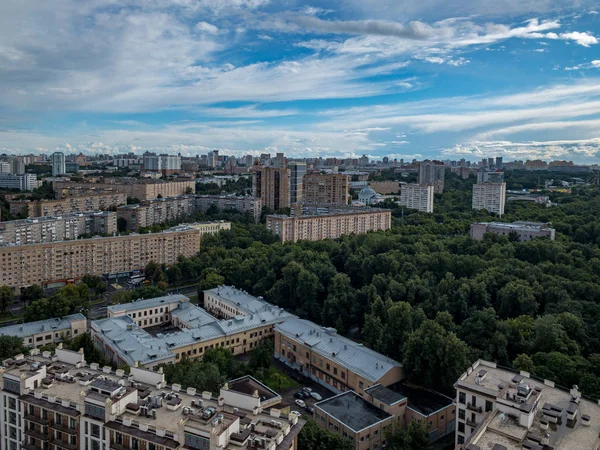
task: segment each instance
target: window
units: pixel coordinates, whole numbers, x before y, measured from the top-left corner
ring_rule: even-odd
[[[361,381],[359,381],[359,388],[362,389],[364,388],[364,383]]]
[[[473,407],[475,407],[477,403],[477,399],[476,396],[472,395],[472,402],[471,402]]]
[[[465,410],[463,409],[459,409],[459,416],[458,414],[459,419],[463,419],[464,421],[465,417]]]
[[[457,442],[459,444],[464,444],[464,437],[460,435],[458,435]]]
[[[485,407],[485,411],[488,412],[492,411],[493,409],[493,402],[488,400],[486,400]]]
[[[329,371],[330,371],[330,365],[328,362],[326,365],[326,370]]]
[[[464,433],[465,431],[465,424],[463,422],[459,422],[458,425],[458,430],[460,433]]]
[[[459,392],[459,403],[461,404],[465,404],[466,402],[466,394],[463,392]]]

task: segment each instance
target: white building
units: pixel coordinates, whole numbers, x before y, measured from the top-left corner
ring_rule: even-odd
[[[157,155],[154,153],[146,152],[143,156],[143,164],[144,170],[152,172],[161,172],[166,175],[175,173],[181,171],[181,154],[173,155],[163,154]]]
[[[53,177],[61,175],[66,174],[66,164],[65,157],[64,153],[60,152],[56,152],[51,155],[52,169],[52,175]]]
[[[401,187],[400,205],[405,206],[412,209],[416,209],[422,212],[433,213],[434,184],[423,185],[417,184],[406,184]]]
[[[30,191],[39,186],[38,185],[37,176],[34,174],[23,174],[21,175],[0,173],[0,188],[14,189],[18,189],[22,191]]]
[[[498,170],[494,171],[490,171],[480,168],[477,173],[477,182],[480,183],[492,182],[493,183],[500,183],[504,182],[504,172]]]
[[[506,200],[506,183],[478,183],[473,186],[472,209],[481,210],[486,210],[491,213],[498,214],[498,216],[503,216]]]
[[[8,162],[0,162],[0,173],[11,173],[11,164]]]
[[[87,325],[87,321],[86,317],[79,313],[58,318],[55,318],[13,325],[0,328],[0,335],[7,336],[15,336],[23,339],[23,346],[31,348],[61,342],[65,339],[71,339],[80,335],[86,332]]]
[[[432,184],[434,187],[434,193],[443,193],[445,181],[445,167],[443,163],[439,161],[431,161],[427,160],[419,163],[419,172],[418,183],[422,185]]]
[[[375,202],[372,201],[377,197],[377,192],[376,192],[371,188],[367,186],[366,186],[359,192],[358,197],[359,202],[364,204],[368,206]]]

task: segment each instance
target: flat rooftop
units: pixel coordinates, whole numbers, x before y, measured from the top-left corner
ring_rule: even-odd
[[[496,443],[505,446],[507,450],[522,450],[522,443],[531,444],[533,438],[548,434],[548,445],[557,450],[596,449],[600,446],[600,438],[598,432],[600,428],[600,406],[595,402],[581,397],[578,404],[572,401],[573,397],[572,392],[555,386],[551,381],[535,379],[513,371],[497,367],[495,363],[480,360],[473,364],[470,370],[462,375],[456,384],[457,389],[469,390],[487,395],[508,404],[514,396],[520,383],[528,386],[532,393],[524,402],[514,401],[512,410],[522,413],[534,412],[533,425],[529,429],[522,426],[509,414],[502,415],[499,410],[493,411],[482,424],[481,429],[469,437],[467,443],[479,446],[481,450],[491,449]],[[577,410],[574,421],[567,418],[568,409]],[[544,413],[552,408],[550,414],[556,417],[556,423],[548,422],[548,414]],[[583,424],[582,416],[588,416],[589,424]],[[481,380],[484,371],[486,376]],[[547,423],[548,429],[543,429]]]
[[[315,404],[315,407],[325,412],[346,426],[357,432],[383,421],[394,418],[393,416],[374,406],[352,391],[348,391]]]
[[[394,391],[380,384],[378,384],[365,389],[365,392],[372,396],[375,399],[387,405],[391,406],[402,401],[406,399],[406,396],[400,393]]]
[[[261,401],[268,400],[279,397],[279,394],[254,378],[250,376],[245,376],[243,377],[229,381],[228,384],[229,390],[248,395],[252,395],[257,392]]]
[[[55,318],[42,320],[34,322],[30,322],[8,326],[0,328],[0,335],[10,336],[25,337],[46,332],[57,332],[61,330],[71,329],[71,323],[75,321],[86,320],[86,317],[79,313],[70,315],[59,318]]]
[[[166,304],[189,302],[189,298],[180,294],[170,294],[170,295],[148,299],[139,300],[129,303],[112,305],[107,307],[108,312],[115,313],[125,311],[135,311],[152,307],[159,306]]]
[[[427,416],[436,412],[453,404],[454,400],[451,398],[439,393],[417,386],[402,381],[391,386],[390,389],[407,398],[408,402],[408,407],[423,415]]]

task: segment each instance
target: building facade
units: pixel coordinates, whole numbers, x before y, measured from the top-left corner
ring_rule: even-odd
[[[65,350],[59,345],[54,354],[33,349],[30,356],[17,355],[0,371],[2,430],[2,449],[11,450],[204,450],[235,450],[246,449],[297,450],[297,437],[304,423],[296,413],[285,414],[275,407],[281,402],[281,396],[253,378],[247,376],[225,383],[218,392],[197,392],[196,388],[167,383],[163,373],[131,366],[130,373],[86,362],[84,353]]]
[[[262,206],[265,206],[273,210],[277,210],[290,207],[290,169],[286,167],[273,167],[263,166],[258,160],[253,166],[253,197],[260,198]]]
[[[330,205],[347,205],[349,198],[349,176],[337,173],[331,173],[329,174],[305,174],[303,182],[304,198],[303,203],[307,204]]]
[[[106,211],[102,212],[82,213],[69,214],[61,217],[46,217],[0,222],[0,245],[18,245],[76,239],[82,235],[98,234],[103,235],[111,235],[117,232],[117,216],[115,212]]]
[[[17,189],[21,191],[31,191],[38,187],[37,175],[33,174],[24,174],[20,175],[16,174],[0,173],[0,188],[13,189]]]
[[[93,183],[82,183],[58,181],[53,182],[53,188],[57,190],[73,188],[96,188],[113,189],[118,192],[126,194],[126,196],[142,201],[160,198],[172,197],[195,193],[195,181],[191,180],[181,181],[171,181],[144,179],[125,178],[121,179],[105,179],[104,182]]]
[[[64,153],[60,152],[54,152],[51,156],[52,172],[52,176],[54,177],[66,174],[66,162]]]
[[[298,162],[289,162],[288,166],[290,170],[290,203],[300,203],[304,202],[304,179],[306,172],[306,162]]]
[[[0,328],[0,335],[7,336],[15,336],[23,339],[23,345],[28,348],[35,348],[49,344],[57,344],[63,341],[72,339],[86,332],[87,330],[87,318],[83,315],[78,313],[58,318],[54,318],[8,326]]]
[[[551,380],[534,379],[529,372],[523,371],[518,372],[498,367],[496,363],[478,360],[463,373],[455,384],[458,415],[456,423],[456,432],[455,443],[458,450],[480,450],[494,448],[503,448],[509,450],[553,448],[558,449],[573,449],[596,448],[600,445],[600,438],[595,431],[600,427],[600,407],[596,401],[584,399],[575,385],[569,391],[559,387]]]
[[[555,229],[551,228],[548,223],[528,222],[517,221],[512,223],[493,222],[487,223],[475,223],[471,225],[470,235],[472,239],[483,240],[485,233],[491,233],[508,236],[515,232],[521,242],[537,238],[547,238],[551,240],[555,240]]]
[[[345,211],[313,215],[296,215],[292,216],[274,215],[266,216],[266,228],[279,236],[282,242],[295,242],[299,240],[310,240],[335,239],[348,234],[360,234],[372,231],[381,231],[388,230],[391,226],[391,211],[377,208],[368,208],[364,209],[354,208],[347,208]]]
[[[430,184],[434,186],[434,193],[443,193],[445,181],[445,167],[443,163],[439,161],[431,161],[427,160],[419,163],[419,169],[418,184],[425,185]]]
[[[408,208],[415,209],[422,212],[433,213],[433,207],[435,187],[431,184],[424,185],[418,184],[406,184],[402,186],[399,204]]]
[[[116,192],[110,192],[112,193],[84,196],[79,196],[65,197],[59,200],[42,200],[38,201],[22,200],[12,200],[8,203],[12,214],[27,214],[27,217],[31,218],[49,216],[58,216],[66,214],[91,211],[108,210],[127,203],[127,195]]]
[[[473,186],[472,209],[479,210],[486,210],[491,213],[501,216],[504,214],[506,199],[506,183],[478,183]]]
[[[176,230],[169,230],[159,233],[96,238],[0,247],[0,285],[4,284],[16,289],[35,284],[45,285],[58,282],[70,282],[80,279],[86,274],[104,276],[112,278],[119,274],[128,274],[133,271],[143,269],[150,260],[167,266],[175,263],[180,255],[191,257],[199,251],[200,243],[200,232],[192,228],[180,227]]]
[[[196,195],[195,198],[196,212],[205,212],[213,205],[217,207],[219,211],[230,210],[236,210],[245,213],[250,213],[256,222],[260,222],[261,211],[262,205],[260,199],[250,196],[239,196],[217,195]]]
[[[168,175],[180,172],[181,170],[181,154],[176,155],[160,154],[158,155],[154,153],[146,152],[143,156],[143,166],[145,171],[160,172],[164,175]]]

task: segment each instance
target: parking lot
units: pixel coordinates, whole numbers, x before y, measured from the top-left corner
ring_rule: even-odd
[[[285,390],[279,392],[282,397],[281,408],[289,407],[291,410],[295,410],[306,416],[312,416],[306,410],[296,405],[294,394],[299,391],[303,391],[303,387],[307,387],[319,394],[324,399],[332,397],[334,394],[323,386],[305,377],[298,372],[291,369],[276,359],[274,363],[277,369],[294,379],[299,384],[296,387]],[[313,406],[318,401],[311,397],[301,399],[309,406]]]

